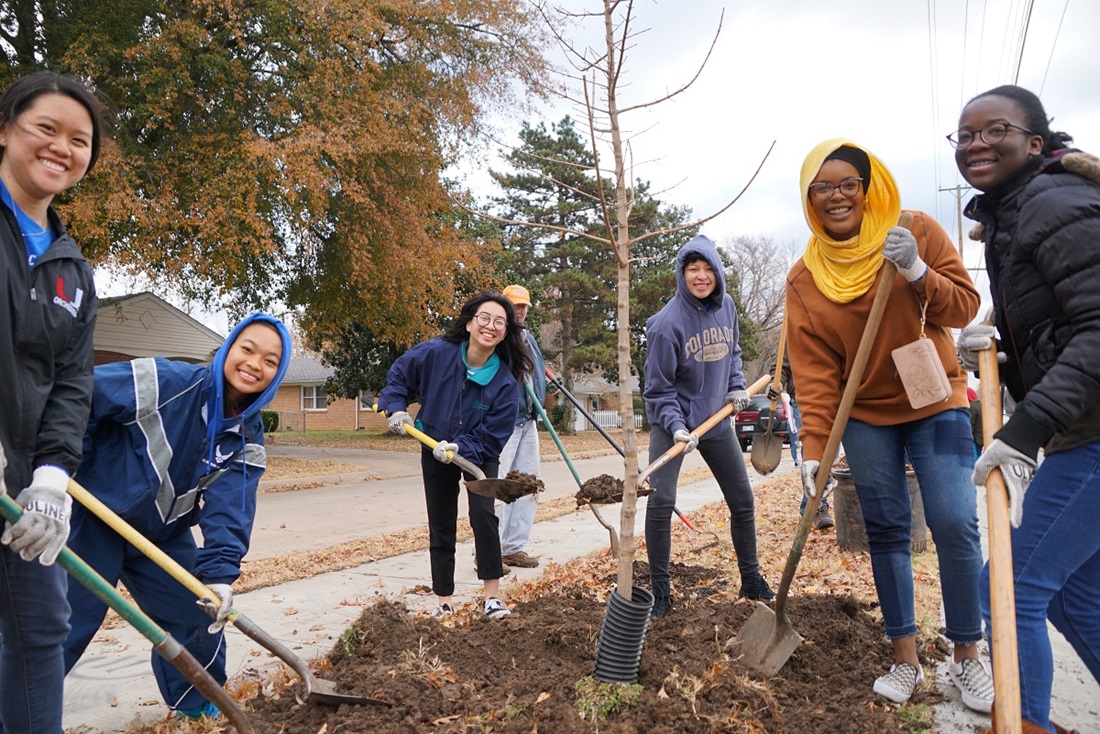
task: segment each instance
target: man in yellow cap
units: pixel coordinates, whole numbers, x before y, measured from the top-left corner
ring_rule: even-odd
[[[526,387],[530,387],[541,405],[545,403],[546,390],[545,361],[536,340],[526,328],[526,318],[531,302],[529,291],[521,285],[508,285],[502,294],[513,303],[519,323],[524,327],[523,336],[531,355],[534,368],[519,387],[519,411],[512,435],[502,451],[499,461],[499,477],[513,470],[539,477],[540,472],[539,457],[539,443],[536,420],[538,414]],[[527,568],[538,567],[539,561],[524,550],[531,532],[537,508],[537,494],[531,494],[508,504],[497,503],[502,560],[506,565]]]

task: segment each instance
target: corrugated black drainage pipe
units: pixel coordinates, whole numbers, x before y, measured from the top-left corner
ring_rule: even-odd
[[[636,682],[647,623],[654,601],[652,593],[645,588],[633,587],[630,601],[626,600],[614,589],[611,594],[603,622],[597,648],[594,674],[597,680],[606,683],[632,683]]]

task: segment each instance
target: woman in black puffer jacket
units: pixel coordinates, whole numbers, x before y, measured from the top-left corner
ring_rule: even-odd
[[[983,485],[992,467],[1001,469],[1009,492],[1022,708],[1025,732],[1066,731],[1049,720],[1053,664],[1046,624],[1048,618],[1067,638],[1095,678],[1100,682],[1100,533],[1095,532],[1100,513],[1100,286],[1100,159],[1067,147],[1072,137],[1051,130],[1040,100],[1027,90],[1009,84],[974,97],[963,110],[958,131],[950,136],[961,175],[981,193],[968,204],[966,214],[981,224],[997,326],[971,325],[961,332],[958,342],[961,363],[975,370],[977,354],[999,335],[998,350],[1006,356],[1000,374],[1018,406],[975,465],[974,482]],[[982,575],[983,616],[990,625],[988,565]],[[1036,469],[1039,449],[1044,451],[1043,463]]]

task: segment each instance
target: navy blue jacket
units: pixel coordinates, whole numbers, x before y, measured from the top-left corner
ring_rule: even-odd
[[[217,353],[211,367],[158,358],[146,358],[97,366],[92,412],[85,436],[83,461],[74,479],[154,544],[188,532],[197,523],[203,534],[203,547],[198,550],[193,574],[205,583],[231,584],[240,575],[240,563],[248,549],[255,515],[257,486],[267,464],[260,410],[273,399],[291,359],[291,337],[281,322],[265,314],[253,314],[236,326]],[[245,327],[257,321],[274,324],[283,340],[282,358],[275,378],[239,415],[227,417],[224,410],[224,360],[231,345]]]
[[[698,235],[682,247],[676,257],[677,293],[661,310],[646,322],[647,353],[643,396],[648,421],[672,433],[682,429],[693,430],[725,405],[725,396],[732,390],[745,389],[746,383],[742,368],[738,316],[733,300],[726,290],[723,266],[715,245],[706,236]],[[716,275],[716,287],[707,299],[700,301],[688,292],[683,272],[686,256],[694,253],[701,255],[710,265]],[[716,436],[730,428],[729,421],[723,421],[711,431]]]
[[[487,461],[498,461],[501,451],[513,432],[518,411],[517,382],[505,364],[501,364],[492,380],[485,387],[467,379],[462,354],[465,344],[448,341],[438,337],[412,347],[393,364],[387,376],[387,384],[378,397],[379,408],[389,414],[405,410],[414,402],[420,403],[417,421],[425,434],[438,441],[448,441],[458,444],[460,455],[479,467]]]

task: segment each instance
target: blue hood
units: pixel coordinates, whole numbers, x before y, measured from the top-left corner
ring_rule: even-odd
[[[724,267],[716,246],[710,239],[702,235],[697,235],[681,248],[676,255],[677,296],[694,309],[701,303],[706,311],[718,310],[723,305],[726,289]],[[685,259],[692,254],[697,254],[704,258],[714,271],[716,278],[716,286],[713,292],[703,301],[694,297],[688,290],[684,276]]]
[[[291,362],[291,338],[288,330],[279,319],[261,312],[257,312],[245,318],[235,326],[215,355],[212,366],[212,376],[214,387],[207,405],[208,416],[207,433],[209,450],[213,451],[216,436],[229,425],[238,422],[245,423],[273,400]],[[271,324],[278,332],[282,342],[282,355],[276,375],[270,384],[238,415],[231,418],[226,418],[224,408],[225,379],[224,374],[224,363],[229,350],[242,331],[248,326],[257,322]]]

